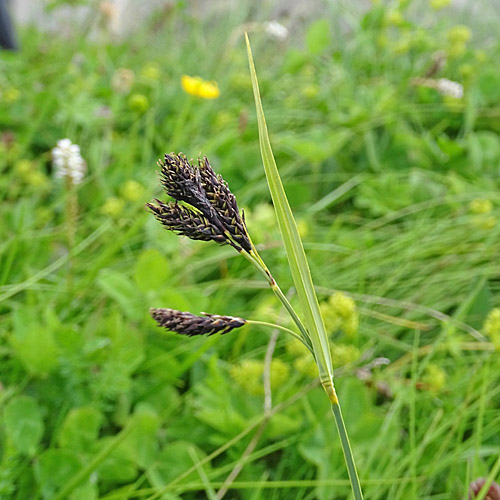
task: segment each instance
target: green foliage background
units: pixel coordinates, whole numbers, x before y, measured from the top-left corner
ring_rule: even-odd
[[[285,290],[292,287],[261,164],[249,73],[241,30],[244,23],[266,23],[267,15],[242,2],[238,9],[199,21],[181,3],[153,18],[127,41],[113,42],[104,24],[85,41],[83,27],[75,26],[73,37],[22,30],[19,54],[0,53],[0,383],[1,438],[0,499],[79,500],[213,498],[246,449],[264,418],[262,376],[270,331],[252,326],[223,336],[188,339],[158,330],[148,315],[148,307],[167,307],[199,313],[205,311],[289,324],[265,283],[232,249],[181,239],[165,232],[143,208],[144,202],[162,194],[156,179],[155,159],[170,151],[183,151],[191,157],[205,153],[236,194],[259,250]],[[433,2],[376,2],[365,13],[340,5],[325,5],[326,18],[305,24],[294,24],[287,41],[276,41],[256,25],[249,26],[272,145],[290,202],[297,218],[331,335],[343,410],[366,499],[464,499],[470,481],[498,470],[500,441],[499,324],[485,319],[500,303],[499,225],[500,119],[499,17],[475,25],[466,11]],[[328,403],[301,351],[280,334],[271,371],[274,412],[226,498],[246,499],[347,499],[348,479]],[[77,191],[79,206],[75,245],[68,254],[66,190],[53,176],[50,151],[65,136],[80,146],[89,171]],[[438,50],[447,61],[433,78],[448,78],[465,86],[460,100],[414,83],[428,71]],[[180,82],[183,73],[217,81],[222,95],[208,101],[184,94]],[[355,300],[359,327],[341,321],[347,295]],[[136,75],[129,89],[116,84],[121,67]],[[389,358],[388,366],[366,369],[376,357]]]

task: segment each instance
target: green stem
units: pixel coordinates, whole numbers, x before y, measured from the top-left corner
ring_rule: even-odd
[[[242,250],[241,254],[259,270],[266,278],[271,288],[277,297],[282,303],[290,315],[303,336],[304,341],[310,350],[312,350],[312,346],[310,344],[310,337],[305,327],[290,303],[272,276],[260,257],[256,252],[252,252],[252,255]]]
[[[249,324],[260,325],[281,330],[292,336],[302,342],[305,347],[312,353],[312,349],[306,342],[302,337],[295,332],[287,328],[277,324],[262,321],[254,320],[245,320]]]
[[[363,497],[359,480],[350,444],[341,411],[340,404],[339,402],[332,404],[332,409],[335,419],[340,438],[345,459],[347,466],[352,489],[355,500],[363,500]]]
[[[304,337],[304,341],[310,345],[310,338],[308,333],[305,327],[288,300],[276,282],[273,283],[275,284],[271,284],[271,288],[277,297],[282,303],[289,313],[295,323],[301,332],[302,336]]]

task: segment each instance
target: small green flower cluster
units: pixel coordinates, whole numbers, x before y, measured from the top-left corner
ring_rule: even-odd
[[[423,376],[422,381],[426,389],[435,394],[439,393],[445,387],[447,378],[447,374],[439,365],[431,363],[427,367]]]
[[[354,300],[341,292],[335,292],[328,300],[320,305],[326,328],[329,333],[332,334],[340,330],[350,337],[355,337],[357,333],[359,322],[359,316],[356,308],[356,304]]]
[[[264,394],[263,374],[264,374],[265,365],[263,361],[253,360],[244,360],[230,367],[230,375],[235,382],[247,393],[258,396]],[[273,388],[281,387],[289,376],[289,366],[279,359],[277,357],[271,361],[270,374],[271,384]]]
[[[316,363],[302,343],[295,339],[290,339],[287,343],[286,347],[288,352],[294,357],[294,368],[300,373],[308,377],[313,378],[318,377],[318,369]],[[355,361],[359,358],[361,353],[357,347],[351,344],[334,342],[330,342],[330,350],[334,367],[337,368],[346,365]]]

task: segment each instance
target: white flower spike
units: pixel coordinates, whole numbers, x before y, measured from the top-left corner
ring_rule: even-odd
[[[287,39],[289,35],[289,30],[284,26],[280,23],[276,21],[270,21],[265,24],[265,30],[268,35],[273,38],[279,41],[283,41]]]
[[[75,185],[80,183],[83,179],[86,169],[86,164],[80,153],[80,149],[78,145],[71,142],[71,140],[66,138],[58,141],[56,147],[52,149],[53,164],[55,168],[55,178],[68,178]]]

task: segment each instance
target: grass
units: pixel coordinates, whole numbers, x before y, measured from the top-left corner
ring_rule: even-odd
[[[0,233],[0,383],[1,439],[0,498],[50,500],[214,498],[234,470],[241,471],[229,486],[226,499],[348,499],[350,487],[328,402],[298,347],[284,334],[270,334],[268,328],[253,324],[223,336],[188,340],[158,330],[147,314],[150,307],[168,307],[196,313],[205,311],[292,326],[256,270],[232,250],[170,236],[144,211],[143,204],[157,194],[155,160],[171,150],[206,154],[244,207],[249,230],[260,254],[295,308],[298,303],[279,238],[260,158],[258,131],[243,39],[227,44],[231,31],[248,21],[266,21],[242,7],[223,17],[200,22],[178,7],[159,24],[157,18],[125,42],[113,45],[103,30],[98,43],[22,30],[20,54],[0,53]],[[332,345],[336,384],[365,499],[425,499],[464,498],[471,480],[497,474],[500,424],[497,340],[482,326],[491,310],[500,305],[498,250],[500,203],[498,192],[500,86],[494,68],[500,59],[498,42],[470,23],[471,40],[452,27],[469,22],[455,10],[436,11],[412,1],[401,9],[403,23],[388,5],[373,6],[366,14],[342,11],[348,30],[340,37],[333,19],[299,26],[286,43],[273,42],[264,32],[251,34],[273,150],[304,246]],[[89,172],[77,189],[78,213],[74,248],[68,249],[65,188],[54,180],[49,151],[64,136],[79,144]],[[447,52],[448,63],[437,75],[464,84],[464,99],[454,100],[410,83],[425,74],[437,49]],[[179,83],[182,73],[217,81],[222,96],[212,101],[186,96]],[[111,85],[118,68],[130,68],[136,76],[130,89],[122,93]],[[359,314],[359,328],[349,336],[348,320]],[[345,297],[355,299],[355,313],[345,308]],[[386,357],[391,363],[373,368],[373,359]]]

